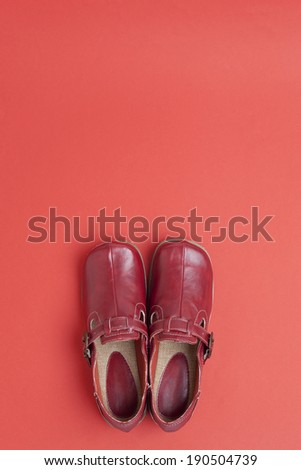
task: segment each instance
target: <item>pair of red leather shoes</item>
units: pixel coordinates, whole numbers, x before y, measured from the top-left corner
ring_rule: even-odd
[[[148,295],[148,305],[146,309],[146,279],[143,261],[139,252],[132,244],[119,242],[107,243],[96,247],[87,257],[84,273],[84,304],[87,317],[87,331],[84,336],[84,354],[92,367],[95,398],[100,411],[107,422],[122,431],[129,431],[141,421],[145,415],[147,406],[147,393],[150,389],[150,410],[153,418],[164,431],[176,431],[190,419],[200,394],[200,382],[203,364],[211,354],[213,342],[213,334],[207,331],[212,305],[213,276],[211,262],[206,252],[199,246],[185,240],[172,240],[161,243],[155,251],[152,262]]]

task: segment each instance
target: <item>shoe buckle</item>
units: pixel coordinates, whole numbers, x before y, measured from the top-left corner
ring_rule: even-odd
[[[88,363],[91,367],[91,351],[89,347],[89,336],[88,332],[85,332],[82,338],[82,340],[84,344],[84,348],[83,353],[84,357],[88,362]]]
[[[212,353],[213,346],[214,340],[214,336],[212,331],[209,335],[208,341],[208,345],[205,350],[204,357],[204,362],[211,357]]]

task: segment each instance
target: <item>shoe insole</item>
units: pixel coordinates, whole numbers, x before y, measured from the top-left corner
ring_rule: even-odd
[[[172,420],[176,419],[183,414],[187,406],[189,395],[189,372],[188,363],[186,357],[183,353],[176,353],[169,361],[165,368],[160,381],[158,392],[158,409],[161,414],[167,418]]]
[[[96,357],[98,372],[98,384],[103,403],[107,410],[113,414],[116,419],[123,420],[130,419],[137,411],[139,407],[141,399],[141,389],[136,354],[135,341],[112,342],[102,345],[99,339],[95,342],[96,350]]]
[[[153,391],[158,412],[164,420],[171,421],[180,417],[186,410],[192,400],[195,384],[197,360],[196,357],[196,350],[197,346],[184,343],[175,342],[166,340],[158,343],[158,356]]]
[[[120,352],[116,351],[110,355],[107,367],[106,387],[108,403],[114,415],[119,417],[121,419],[127,419],[134,415],[137,408],[138,400],[138,393],[133,375],[129,366],[123,355]]]

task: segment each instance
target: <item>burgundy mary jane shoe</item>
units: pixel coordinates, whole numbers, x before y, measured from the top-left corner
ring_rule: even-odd
[[[84,336],[84,355],[91,366],[94,386],[94,395],[99,409],[104,418],[110,425],[123,431],[129,431],[143,419],[146,409],[146,398],[148,386],[147,371],[147,342],[148,334],[145,318],[146,285],[144,265],[139,252],[134,246],[128,243],[112,242],[97,246],[87,257],[84,270],[83,297],[87,326],[87,331]]]
[[[154,420],[164,431],[175,431],[181,428],[191,417],[200,395],[200,384],[203,366],[206,360],[210,357],[213,343],[213,334],[207,331],[211,313],[213,292],[213,278],[211,262],[207,253],[199,246],[185,240],[174,240],[161,243],[156,250],[152,262],[149,301],[150,327],[149,331],[150,347],[150,361],[151,413]]]

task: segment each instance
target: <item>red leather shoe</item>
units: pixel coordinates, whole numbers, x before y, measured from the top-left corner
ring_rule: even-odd
[[[210,357],[213,343],[213,333],[209,334],[207,330],[211,314],[213,291],[213,278],[211,262],[208,255],[199,245],[183,240],[173,240],[160,244],[156,250],[152,262],[149,298],[150,328],[149,332],[151,349],[150,360],[151,413],[154,420],[164,431],[175,431],[182,427],[191,417],[200,395],[200,381],[204,362]]]
[[[146,396],[148,387],[147,374],[147,343],[148,333],[145,321],[145,309],[146,289],[144,265],[139,252],[133,245],[126,243],[113,242],[97,246],[88,256],[85,264],[83,297],[87,322],[87,332],[84,336],[84,355],[88,360],[92,368],[95,398],[100,411],[107,422],[113,426],[123,431],[129,431],[143,419],[146,409]]]

